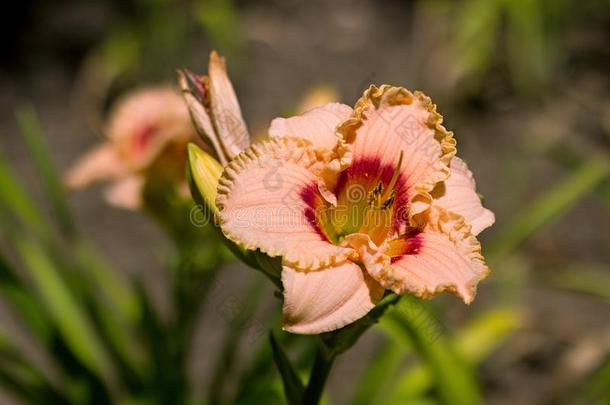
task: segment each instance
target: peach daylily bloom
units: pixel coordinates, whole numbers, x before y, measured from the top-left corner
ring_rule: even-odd
[[[141,204],[142,190],[146,180],[146,173],[150,166],[164,154],[171,154],[176,159],[186,160],[186,144],[196,139],[196,133],[190,119],[188,110],[179,94],[170,87],[144,88],[132,93],[119,101],[111,112],[109,120],[104,132],[107,138],[105,142],[85,155],[67,174],[66,183],[69,187],[77,189],[98,181],[107,181],[111,182],[105,193],[106,200],[113,205],[129,209],[138,209]]]
[[[366,315],[388,290],[401,294],[409,293],[425,299],[447,290],[469,303],[474,299],[477,284],[489,273],[476,235],[494,222],[494,214],[481,205],[472,175],[463,161],[454,156],[456,151],[454,136],[441,125],[442,119],[428,97],[418,92],[412,93],[405,89],[385,85],[380,87],[371,86],[353,108],[339,103],[327,104],[292,118],[273,120],[270,129],[270,140],[252,145],[228,164],[219,182],[216,202],[221,227],[226,237],[247,249],[257,249],[269,255],[282,257],[282,280],[284,288],[283,325],[285,330],[296,333],[316,334],[340,328]]]

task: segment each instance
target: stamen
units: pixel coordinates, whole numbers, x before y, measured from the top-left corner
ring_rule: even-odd
[[[394,223],[395,209],[394,205],[397,203],[399,190],[395,189],[400,183],[402,165],[405,153],[401,150],[395,166],[384,164],[376,160],[358,170],[356,180],[362,180],[362,184],[370,187],[364,199],[361,195],[353,202],[346,193],[347,201],[353,213],[350,214],[350,219],[353,225],[347,224],[341,224],[337,233],[338,240],[343,235],[357,232],[369,235],[375,244],[380,244],[392,229]],[[387,174],[391,174],[389,180]]]
[[[388,185],[380,199],[382,201],[387,201],[391,195],[394,191],[394,188],[397,182],[400,175],[400,169],[402,164],[404,152],[401,150],[398,162],[396,166],[392,177]]]

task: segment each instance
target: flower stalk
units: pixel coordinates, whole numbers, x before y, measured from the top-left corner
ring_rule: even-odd
[[[321,343],[317,348],[313,367],[311,372],[309,381],[305,389],[303,397],[303,403],[314,405],[318,404],[321,398],[329,374],[333,365],[336,355],[328,351]]]

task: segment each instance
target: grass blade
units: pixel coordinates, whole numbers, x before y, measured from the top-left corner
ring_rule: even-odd
[[[479,315],[460,330],[453,340],[454,348],[466,362],[473,366],[480,364],[487,356],[493,352],[521,325],[522,319],[520,312],[511,308],[496,308],[485,312]],[[431,370],[421,363],[411,368],[400,377],[389,398],[384,402],[391,403],[401,403],[409,401],[422,395],[431,388],[434,382]]]
[[[65,235],[73,236],[76,229],[63,193],[63,188],[55,170],[55,167],[51,161],[50,155],[44,141],[44,137],[38,119],[32,106],[23,106],[16,111],[16,116],[19,127],[27,146],[32,159],[35,164],[43,186],[60,228]]]
[[[49,321],[40,311],[38,302],[34,298],[20,279],[16,276],[16,272],[9,263],[0,251],[0,294],[9,305],[12,310],[23,320],[35,337],[39,339],[42,343],[48,343],[51,337],[51,325]]]
[[[526,239],[544,225],[556,219],[573,207],[576,203],[589,194],[606,178],[610,175],[610,162],[601,158],[591,158],[557,184],[546,191],[514,217],[510,222],[502,228],[489,246],[487,255],[490,262],[495,263],[499,262],[512,252]]]
[[[34,233],[38,235],[48,235],[49,231],[46,220],[41,214],[38,208],[32,203],[33,199],[30,198],[25,190],[20,183],[16,180],[17,178],[11,170],[4,157],[0,153],[0,208],[7,213],[11,213],[18,218]],[[6,216],[2,214],[2,226],[5,227]]]
[[[522,316],[520,312],[511,308],[494,308],[479,315],[460,330],[453,340],[455,349],[465,361],[475,367],[499,347],[521,324]],[[434,382],[431,370],[421,363],[412,367],[401,376],[398,383],[394,388],[390,396],[385,402],[390,403],[401,403],[409,401],[422,395],[431,388]]]
[[[17,243],[17,248],[20,255],[27,267],[34,284],[48,313],[52,317],[64,339],[75,355],[83,364],[107,382],[111,384],[113,376],[112,367],[108,357],[89,319],[85,316],[77,302],[57,272],[56,268],[41,248],[37,245],[24,239],[19,239]]]
[[[76,249],[76,256],[80,267],[89,274],[92,284],[101,290],[101,294],[108,302],[117,313],[117,317],[128,324],[133,325],[137,322],[141,314],[141,308],[135,290],[131,284],[106,262],[87,242],[80,242]]]
[[[413,346],[429,368],[435,380],[439,395],[443,403],[471,405],[481,403],[482,401],[474,372],[464,359],[459,355],[448,336],[438,332],[443,329],[439,322],[432,315],[424,304],[412,297],[402,297],[404,298],[381,319],[381,325],[388,329],[409,347]]]
[[[265,291],[263,284],[264,279],[260,277],[256,277],[247,288],[243,295],[244,299],[243,302],[237,302],[236,308],[232,308],[238,313],[227,313],[225,320],[231,323],[231,327],[228,330],[223,343],[222,348],[217,359],[209,391],[211,403],[218,403],[227,402],[223,398],[227,377],[234,368],[239,345],[242,338],[251,338],[247,340],[252,340],[250,328],[259,326],[257,321],[254,317],[254,312],[256,311],[261,294]]]
[[[561,269],[561,271],[555,272],[547,276],[548,283],[554,287],[599,297],[610,300],[610,276],[608,275],[607,268],[603,266],[596,267],[592,265],[578,263],[574,263]]]
[[[490,309],[478,315],[456,334],[454,341],[456,349],[470,364],[477,365],[480,363],[492,353],[513,333],[523,324],[523,315],[519,310],[514,308],[498,308]]]
[[[406,353],[404,346],[399,344],[394,339],[383,343],[376,354],[373,361],[368,365],[359,382],[353,397],[351,401],[351,405],[364,405],[381,403],[385,402],[380,398],[381,394],[388,391],[388,383],[392,381],[402,362]]]

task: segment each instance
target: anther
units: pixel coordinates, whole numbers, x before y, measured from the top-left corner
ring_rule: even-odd
[[[367,201],[370,206],[374,206],[378,205],[381,200],[380,197],[382,193],[383,189],[383,185],[381,181],[380,181],[373,190],[370,191],[368,197]]]
[[[389,198],[385,201],[383,203],[381,207],[384,209],[387,209],[391,207],[395,200],[396,194],[396,190],[394,190]]]

